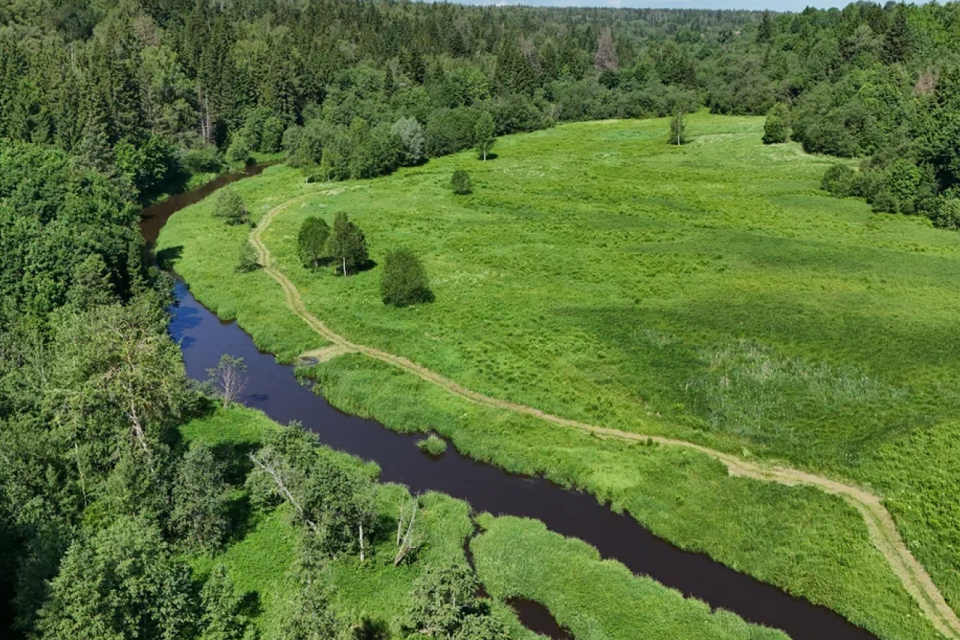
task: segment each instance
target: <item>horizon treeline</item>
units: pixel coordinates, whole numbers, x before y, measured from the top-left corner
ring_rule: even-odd
[[[370,177],[474,145],[473,123],[482,111],[493,115],[497,135],[538,129],[569,120],[663,116],[705,108],[720,114],[763,115],[779,104],[787,106],[792,136],[810,152],[875,159],[866,169],[881,175],[881,185],[899,159],[893,180],[909,184],[897,194],[861,193],[880,209],[912,213],[928,207],[908,186],[931,197],[950,192],[957,180],[955,140],[958,131],[953,101],[960,63],[960,6],[857,3],[838,9],[784,13],[701,10],[481,7],[442,3],[248,0],[7,1],[0,8],[0,138],[59,146],[87,167],[116,178],[141,201],[174,189],[191,174],[221,170],[227,161],[249,161],[258,153],[286,152],[291,162],[324,179]]]

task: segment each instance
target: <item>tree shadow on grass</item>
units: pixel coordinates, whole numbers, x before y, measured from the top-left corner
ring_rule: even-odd
[[[385,620],[379,619],[373,619],[365,616],[360,622],[352,628],[352,638],[355,640],[387,640],[389,637],[389,628]]]
[[[167,271],[172,270],[175,262],[182,257],[183,250],[183,246],[177,246],[165,248],[157,252],[155,257],[157,266],[161,269]]]

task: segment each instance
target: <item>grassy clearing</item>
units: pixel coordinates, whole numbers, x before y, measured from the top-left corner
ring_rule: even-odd
[[[485,513],[477,519],[485,532],[471,542],[478,574],[493,597],[503,599],[518,596],[541,603],[548,608],[560,624],[570,629],[578,640],[697,639],[724,640],[787,640],[782,632],[751,625],[725,610],[712,613],[709,605],[686,599],[678,592],[665,589],[649,578],[637,577],[618,562],[601,559],[596,549],[582,542],[550,532],[538,521],[510,517],[493,517]]]
[[[956,610],[960,608],[960,532],[954,487],[942,473],[956,466],[952,443],[960,429],[960,335],[953,329],[960,306],[953,281],[960,259],[960,240],[917,219],[873,214],[859,201],[833,199],[818,193],[819,176],[832,160],[804,155],[795,145],[760,145],[761,119],[697,116],[688,121],[695,143],[677,150],[662,142],[666,121],[584,123],[500,140],[497,161],[477,162],[470,153],[449,157],[381,179],[318,188],[303,184],[300,173],[280,166],[238,186],[256,217],[298,193],[317,192],[278,217],[263,236],[280,267],[299,289],[309,310],[347,338],[407,357],[473,389],[569,417],[620,429],[683,437],[729,451],[773,458],[870,484],[886,497],[902,531]],[[264,273],[233,275],[234,247],[246,233],[211,219],[209,201],[175,215],[160,238],[160,246],[182,253],[176,267],[199,298],[224,317],[236,317],[260,346],[288,359],[323,344],[286,310],[279,287]],[[391,428],[466,432],[453,441],[480,458],[567,478],[601,496],[637,490],[629,451],[611,467],[566,469],[551,448],[490,426],[468,429],[451,399],[435,398],[429,407],[403,407],[399,392],[413,383],[350,358],[352,390],[342,390],[341,405],[373,412]],[[770,558],[745,559],[739,550],[806,522],[816,498],[803,496],[793,520],[762,500],[755,518],[772,529],[740,522],[749,539],[736,543],[697,529],[669,531],[640,509],[630,511],[660,534],[828,605],[890,637],[910,637],[910,614],[895,591],[868,600],[832,583],[846,568],[877,560],[849,561],[840,540],[810,537],[809,546],[818,563],[840,563],[811,577],[799,569],[770,573]],[[408,245],[425,261],[437,302],[400,311],[381,305],[378,268],[347,278],[302,269],[295,258],[297,226],[306,215],[331,216],[345,210],[366,233],[375,262],[394,246]],[[715,511],[722,497],[711,482],[687,485],[688,497]],[[475,186],[472,197],[453,197],[447,184],[456,167],[468,168]],[[857,539],[863,532],[842,505],[836,527]],[[337,359],[324,365],[329,389],[345,365]],[[447,422],[442,428],[411,417],[434,412]],[[798,557],[789,546],[773,545],[790,565]],[[549,428],[546,445],[569,438]],[[772,548],[758,543],[758,557]]]

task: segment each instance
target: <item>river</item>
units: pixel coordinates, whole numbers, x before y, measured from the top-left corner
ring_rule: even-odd
[[[732,611],[749,621],[783,630],[795,640],[868,640],[876,637],[831,610],[816,605],[732,569],[701,554],[684,551],[653,535],[629,515],[618,515],[588,494],[568,490],[543,479],[509,474],[497,468],[463,457],[452,446],[438,459],[422,453],[415,445],[422,435],[398,434],[375,422],[342,413],[296,379],[292,366],[278,364],[272,355],[259,352],[250,337],[233,322],[222,322],[192,296],[184,282],[176,283],[177,306],[174,310],[170,332],[180,343],[188,375],[199,380],[206,379],[206,369],[215,367],[222,353],[244,358],[249,379],[242,402],[282,424],[297,420],[306,428],[317,433],[326,445],[379,463],[382,481],[404,483],[414,492],[438,491],[469,502],[476,511],[538,519],[554,532],[579,538],[596,547],[604,558],[617,559],[637,574],[649,576],[667,586],[719,608]],[[141,227],[148,244],[152,244],[169,216],[229,183],[262,172],[264,165],[255,165],[240,173],[227,174],[196,190],[176,196],[144,210]],[[557,638],[556,624],[542,606],[514,602],[522,621],[535,630]]]

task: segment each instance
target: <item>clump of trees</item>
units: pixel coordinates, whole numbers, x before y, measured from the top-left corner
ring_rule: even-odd
[[[213,214],[214,216],[225,220],[227,224],[234,225],[244,224],[248,222],[249,214],[242,197],[235,189],[228,187],[220,190],[218,195]]]
[[[468,173],[462,169],[456,169],[451,178],[451,187],[455,195],[467,195],[472,193],[472,184]]]
[[[327,253],[336,263],[344,276],[355,270],[366,266],[369,261],[367,246],[364,234],[354,223],[350,221],[345,213],[336,213],[333,226],[327,244]]]
[[[269,433],[259,451],[249,455],[255,468],[246,481],[254,503],[265,508],[284,502],[288,503],[307,536],[305,544],[321,557],[335,557],[344,553],[358,554],[362,561],[376,521],[373,498],[373,480],[359,469],[346,466],[329,451],[320,448],[316,435],[306,432],[295,424]]]
[[[476,597],[479,585],[469,567],[462,562],[429,566],[424,575],[415,582],[410,608],[407,614],[405,625],[409,631],[437,638],[449,638],[455,640],[506,640],[510,635],[500,622],[491,615],[488,603]]]
[[[385,258],[380,287],[381,297],[384,304],[402,307],[431,301],[433,297],[429,287],[429,282],[425,269],[420,261],[412,251],[406,248],[402,248],[391,251]]]

